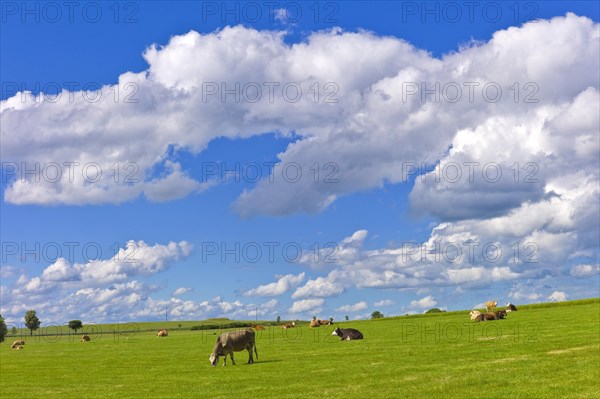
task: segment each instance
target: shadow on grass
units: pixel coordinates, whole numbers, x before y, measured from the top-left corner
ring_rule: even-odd
[[[252,364],[244,363],[245,366],[254,366],[262,364],[279,362],[283,362],[282,361],[281,359],[273,359],[269,360],[266,360],[256,361]]]

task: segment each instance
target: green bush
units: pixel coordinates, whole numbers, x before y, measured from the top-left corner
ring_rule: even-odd
[[[240,322],[233,321],[227,322],[217,324],[211,323],[204,324],[191,327],[191,330],[205,330],[222,329],[239,328],[252,327],[252,324],[248,322]]]
[[[426,314],[433,313],[441,313],[446,312],[438,308],[432,308],[430,309],[425,312]]]
[[[8,331],[7,327],[4,320],[0,314],[0,342],[3,342]]]

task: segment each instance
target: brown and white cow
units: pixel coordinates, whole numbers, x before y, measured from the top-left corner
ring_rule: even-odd
[[[291,322],[293,323],[289,323],[282,325],[281,326],[282,329],[294,328],[296,326],[295,322]]]
[[[88,335],[82,335],[80,341],[83,342],[90,342],[91,340],[90,336]]]
[[[472,320],[481,321],[481,312],[476,310],[471,310],[470,315],[470,319]]]
[[[227,355],[231,356],[231,360],[234,366],[235,364],[234,356],[233,352],[236,351],[248,350],[249,356],[248,364],[254,363],[252,349],[256,355],[257,360],[258,358],[257,350],[255,342],[255,331],[248,329],[237,331],[224,333],[218,336],[212,353],[209,357],[209,360],[212,366],[216,366],[218,363],[220,355],[224,357],[223,366],[226,366]]]
[[[168,336],[168,332],[167,329],[162,329],[157,332],[157,336],[160,337],[164,337]]]
[[[265,330],[265,327],[262,325],[254,325],[251,327],[258,331],[263,330]]]
[[[486,308],[486,312],[494,311],[497,305],[497,301],[487,301],[485,304]]]
[[[10,347],[14,350],[22,350],[23,348],[24,347],[20,345],[16,345],[14,344]]]
[[[23,340],[17,340],[13,342],[12,346],[25,345],[25,341]]]
[[[311,321],[309,325],[309,327],[313,328],[320,327],[320,325],[319,320],[317,320],[316,318],[312,320]]]

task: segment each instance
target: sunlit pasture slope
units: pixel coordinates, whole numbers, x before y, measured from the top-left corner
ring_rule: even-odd
[[[337,323],[332,326],[309,329],[306,325],[286,331],[273,326],[257,333],[258,362],[247,366],[247,352],[236,352],[236,365],[210,367],[208,359],[219,331],[172,330],[167,338],[157,338],[155,332],[93,335],[90,343],[79,342],[78,337],[26,337],[25,350],[13,351],[9,346],[15,338],[9,335],[6,342],[0,344],[0,396],[8,398],[202,398],[267,397],[290,398],[306,397],[391,398],[600,398],[600,299],[553,304],[523,306],[503,320],[478,323],[469,320],[468,311]],[[357,328],[364,333],[365,340],[343,342],[329,333],[337,326]],[[136,323],[140,329],[162,327],[161,323]],[[196,325],[200,322],[173,322],[172,327]]]

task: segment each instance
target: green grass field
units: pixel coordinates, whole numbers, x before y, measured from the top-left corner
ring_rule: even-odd
[[[14,337],[9,336],[0,346],[0,398],[306,398],[323,397],[348,398],[600,398],[600,299],[555,304],[524,306],[504,320],[476,323],[469,320],[468,311],[352,322],[335,323],[341,327],[352,327],[361,330],[366,338],[361,341],[342,341],[330,334],[334,327],[282,329],[272,328],[257,333],[258,362],[247,366],[248,352],[236,352],[237,365],[211,367],[208,360],[218,331],[171,330],[169,338],[157,338],[153,332],[92,335],[92,342],[82,343],[67,336],[41,337],[26,337],[25,350],[17,351],[9,349]],[[192,326],[200,322],[174,322],[173,327],[179,324]],[[151,327],[164,325],[156,322]]]

